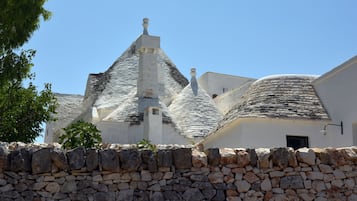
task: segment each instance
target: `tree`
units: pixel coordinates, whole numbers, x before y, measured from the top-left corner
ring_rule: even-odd
[[[55,112],[56,104],[56,100],[54,95],[51,91],[51,84],[45,84],[44,89],[39,92],[32,82],[36,76],[30,71],[33,66],[32,59],[35,54],[35,50],[18,50],[22,45],[27,42],[32,34],[39,26],[41,17],[45,20],[49,20],[50,12],[44,9],[43,6],[46,0],[1,0],[0,3],[0,141],[5,141],[9,142],[13,141],[32,142],[39,136],[42,130],[41,125],[42,123],[53,119],[51,114]],[[25,85],[24,80],[30,81]]]
[[[77,147],[81,147],[89,148],[98,147],[102,140],[100,133],[100,132],[94,124],[87,122],[85,122],[80,120],[78,121],[73,123],[64,129],[65,133],[59,137],[59,142],[64,148],[68,149],[72,149]]]

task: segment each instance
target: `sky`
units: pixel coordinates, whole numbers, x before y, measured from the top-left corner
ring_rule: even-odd
[[[234,0],[217,1],[197,0],[193,1],[185,0],[126,1],[110,0],[103,1],[91,0],[48,0],[44,7],[53,13],[49,21],[41,22],[40,28],[34,33],[29,41],[23,48],[38,50],[33,60],[34,64],[33,71],[36,75],[34,83],[41,89],[45,83],[51,83],[53,92],[72,94],[84,94],[88,74],[103,72],[108,69],[111,65],[142,33],[142,19],[146,17],[150,19],[149,24],[149,35],[161,36],[161,47],[181,72],[188,78],[190,69],[195,66],[198,76],[208,71],[254,78],[277,74],[304,74],[321,75],[331,70],[357,54],[357,0],[304,0],[294,1],[278,0],[262,1],[252,0],[248,1]]]

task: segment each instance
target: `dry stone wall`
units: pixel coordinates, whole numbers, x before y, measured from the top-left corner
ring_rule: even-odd
[[[105,148],[99,150],[78,148],[73,150],[65,151],[54,145],[29,145],[18,143],[7,144],[3,142],[0,146],[0,200],[32,200],[36,201],[45,200],[53,201],[86,200],[90,201],[137,200],[238,200],[319,200],[357,200],[357,147],[352,147],[335,149],[331,148],[322,149],[306,148],[294,150],[288,148],[256,149],[208,149],[203,152],[196,149],[173,146],[160,147],[156,153],[149,150],[137,150],[134,145],[121,146],[117,145],[109,145]]]

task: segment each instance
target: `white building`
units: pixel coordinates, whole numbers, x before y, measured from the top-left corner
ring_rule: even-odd
[[[210,72],[204,73],[197,81],[195,69],[192,69],[190,82],[184,77],[160,47],[160,38],[148,34],[147,25],[148,19],[144,19],[144,32],[113,64],[106,72],[102,73],[89,75],[84,96],[57,94],[59,105],[57,117],[58,121],[47,123],[45,142],[57,141],[62,129],[72,122],[80,119],[94,123],[101,130],[103,141],[110,143],[135,143],[145,138],[157,144],[190,144],[197,141],[206,148],[213,147],[280,147],[291,146],[296,148],[304,146],[317,147],[323,147],[332,146],[336,147],[357,145],[357,93],[353,93],[357,88],[357,57],[353,58],[340,66],[319,77],[303,75],[278,75],[257,79]]]

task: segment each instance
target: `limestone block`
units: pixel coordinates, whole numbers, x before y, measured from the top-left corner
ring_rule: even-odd
[[[346,177],[346,176],[342,170],[338,169],[337,169],[333,171],[333,176],[334,174],[335,179],[345,179]]]
[[[224,175],[220,172],[213,172],[209,174],[208,177],[208,178],[211,183],[223,183],[224,180],[223,179]]]
[[[332,148],[331,150],[330,148],[325,150],[327,151],[329,158],[330,156],[331,162],[332,164],[336,166],[342,166],[347,164],[347,162],[344,157],[346,155],[340,150]]]
[[[194,201],[200,201],[204,199],[204,197],[200,190],[195,188],[191,188],[187,189],[183,194],[182,197],[183,199],[189,201],[187,200]]]
[[[306,175],[308,179],[313,180],[323,180],[324,176],[324,174],[320,172],[306,172]]]
[[[315,180],[313,181],[312,182],[312,188],[318,192],[320,192],[327,189],[326,188],[324,181],[323,183],[323,181]]]
[[[50,182],[50,184],[49,182],[45,188],[46,191],[50,193],[56,193],[60,191],[60,185],[58,183],[54,182]]]
[[[155,201],[164,201],[165,200],[163,194],[160,192],[155,192],[150,196],[150,200]]]
[[[333,171],[331,166],[323,164],[321,164],[318,166],[321,172],[325,174],[330,173],[334,172]]]
[[[221,165],[236,164],[237,162],[237,156],[234,149],[228,148],[223,148],[219,149],[219,150],[221,158],[221,162],[220,160]]]
[[[158,167],[171,167],[173,165],[173,161],[172,150],[168,149],[164,149],[166,150],[158,150]]]
[[[94,201],[110,201],[115,200],[115,193],[99,192],[98,192],[94,194]]]
[[[251,184],[256,182],[260,180],[253,172],[247,172],[243,177],[243,179],[247,181]]]
[[[52,168],[51,155],[51,149],[47,148],[42,148],[44,149],[40,149],[32,153],[32,161],[31,165],[32,169],[32,173],[35,174],[46,173],[51,172]]]
[[[150,172],[154,172],[158,171],[158,166],[156,158],[156,154],[154,153],[150,150],[144,150],[142,151],[141,152],[141,157],[142,165],[141,163],[143,169],[148,169]]]
[[[205,153],[203,152],[198,151],[200,150],[194,149],[192,151],[192,163],[193,167],[198,167],[196,168],[203,167],[207,166],[207,157]]]
[[[255,150],[257,154],[258,159],[258,163],[259,167],[263,169],[270,168],[271,164],[270,158],[271,156],[270,150],[266,148],[259,148]]]
[[[54,165],[61,170],[67,171],[69,168],[68,162],[67,161],[67,157],[65,153],[62,150],[58,149],[53,149],[51,153],[51,158]]]
[[[120,168],[119,163],[119,156],[117,152],[115,150],[111,149],[106,149],[108,150],[101,150],[99,153],[99,154],[101,165],[102,170],[106,171],[115,172],[119,172]]]
[[[243,150],[238,150],[236,151],[237,163],[238,167],[244,167],[250,164],[251,158],[250,154],[247,151]]]
[[[173,158],[174,164],[177,169],[190,169],[192,166],[192,152],[191,148],[179,148],[173,150]]]
[[[77,191],[77,185],[75,181],[66,181],[61,187],[60,192],[63,193],[69,193]]]
[[[15,172],[30,172],[31,170],[31,155],[30,151],[25,148],[20,148],[22,149],[12,151],[10,154],[10,169]]]
[[[85,164],[85,152],[84,148],[80,147],[79,147],[77,148],[76,148],[67,152],[68,163],[71,170],[77,170],[83,168]]]
[[[237,187],[238,192],[241,193],[248,192],[251,186],[252,185],[247,182],[248,181],[243,180],[241,181],[236,181],[235,184]]]
[[[288,162],[289,166],[293,167],[297,167],[298,165],[298,163],[294,149],[290,148],[288,148],[289,155]]]
[[[90,149],[86,150],[86,165],[87,171],[92,171],[98,169],[99,165],[99,158],[98,151],[94,149]]]
[[[246,149],[246,152],[249,154],[250,158],[250,165],[254,167],[257,166],[258,157],[257,156],[255,149]]]
[[[212,199],[214,201],[224,201],[226,196],[225,195],[224,190],[218,190],[217,189],[216,194]]]
[[[270,150],[271,152],[273,165],[276,166],[280,168],[284,168],[288,167],[289,163],[289,153],[288,148],[274,148]]]
[[[139,153],[138,150],[134,149],[130,149],[126,150],[122,150],[119,152],[119,156],[120,160],[121,168],[128,171],[136,171],[140,165],[141,163],[141,158]]]
[[[316,157],[315,153],[312,149],[306,148],[301,148],[296,151],[297,160],[300,162],[307,163],[305,164],[311,165],[315,165]]]
[[[180,194],[174,191],[164,191],[163,195],[164,195],[165,200],[178,200],[176,201],[180,200],[183,200]]]
[[[316,157],[320,160],[320,164],[327,164],[327,165],[331,164],[331,160],[330,156],[327,151],[326,149],[318,148],[312,148],[312,149],[315,153]]]
[[[7,143],[0,143],[0,173],[4,171],[7,168],[8,164],[8,158],[9,152],[8,148]]]
[[[205,151],[205,152],[207,156],[208,164],[212,166],[218,166],[220,163],[221,157],[219,151],[219,149],[217,148],[210,148]]]
[[[304,188],[303,180],[301,176],[297,175],[293,176],[289,176],[283,177],[280,179],[280,188],[285,189],[291,188],[294,189],[300,189]]]
[[[263,180],[261,184],[261,189],[262,191],[266,191],[267,192],[272,190],[272,187],[271,182],[269,178],[267,178]]]

